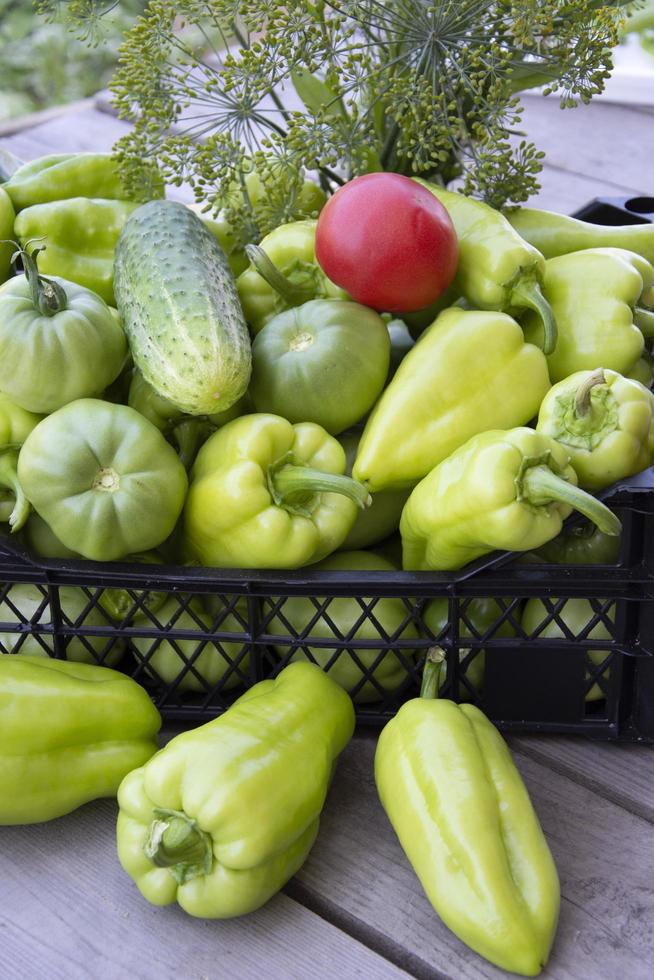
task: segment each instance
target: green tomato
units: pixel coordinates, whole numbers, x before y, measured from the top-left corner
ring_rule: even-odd
[[[412,641],[418,637],[417,627],[410,620],[402,627],[407,617],[407,607],[401,598],[382,598],[375,604],[373,612],[375,622],[368,617],[358,625],[349,644],[353,652],[338,647],[319,647],[305,644],[291,654],[290,660],[313,660],[323,668],[334,681],[350,693],[355,703],[367,703],[381,700],[385,694],[394,692],[408,681],[408,673],[404,664],[395,652],[388,650],[372,672],[372,680],[363,681],[365,675],[375,664],[387,642],[380,631],[397,640]],[[362,608],[356,597],[334,597],[324,613],[309,629],[309,637],[317,639],[337,639],[348,634],[362,618]],[[266,629],[271,634],[285,635],[289,632],[285,620],[298,635],[315,619],[317,611],[311,597],[292,597],[286,599],[281,610],[283,619],[275,617]],[[354,551],[333,555],[312,567],[316,570],[333,571],[339,570],[397,571],[391,563],[371,552]],[[415,649],[402,647],[402,656],[406,664],[415,657]],[[379,647],[356,647],[356,640],[378,641]],[[287,656],[288,647],[278,642],[273,647],[281,657]]]
[[[155,616],[165,631],[172,631],[172,640],[134,637],[131,642],[136,656],[147,664],[146,671],[153,680],[168,685],[174,684],[178,691],[204,692],[219,685],[224,692],[242,684],[249,665],[249,653],[239,660],[245,642],[231,641],[204,642],[200,639],[182,639],[174,636],[174,631],[211,631],[214,618],[197,599],[192,599],[187,608],[180,609],[180,595],[170,596]],[[233,614],[229,613],[218,623],[217,630],[223,632],[243,632],[244,626]],[[238,669],[231,670],[232,665],[238,661]]]
[[[22,625],[29,623],[45,628],[52,627],[52,616],[46,587],[33,584],[23,583],[11,586],[5,599],[0,605],[0,625],[13,624]],[[71,636],[65,640],[66,659],[83,663],[100,664],[111,667],[119,663],[124,651],[124,641],[116,637],[97,636]],[[59,586],[59,603],[64,626],[95,628],[108,627],[112,625],[107,615],[96,605],[84,614],[90,598],[80,587]],[[2,631],[0,635],[1,653],[44,657],[55,653],[53,635]]]
[[[257,335],[253,344],[253,368],[250,392],[256,410],[281,416],[294,423],[315,422],[332,434],[337,434],[357,423],[370,409],[383,389],[388,372],[390,357],[390,338],[385,323],[377,313],[356,303],[342,300],[313,300],[275,316]]]
[[[61,308],[52,314],[43,313],[35,303],[34,287],[26,276],[16,276],[0,286],[0,389],[18,405],[31,412],[50,413],[76,399],[99,394],[120,374],[128,352],[125,334],[110,309],[101,298],[87,289],[62,279],[51,278],[62,291],[55,305]],[[45,280],[39,279],[41,288]]]
[[[339,550],[346,551],[360,550],[379,543],[398,530],[402,510],[410,493],[410,489],[380,491],[372,495],[372,504],[363,510],[358,510],[355,522]],[[346,453],[347,463],[346,475],[351,476],[353,466],[362,432],[361,428],[342,433],[338,438]]]
[[[93,560],[109,561],[154,548],[172,532],[183,505],[187,487],[186,473],[175,452],[155,426],[130,407],[91,399],[83,399],[71,403],[40,422],[25,441],[18,459],[18,478],[29,501],[64,545]]]

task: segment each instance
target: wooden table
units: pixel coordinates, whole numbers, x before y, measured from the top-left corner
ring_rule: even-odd
[[[264,908],[245,919],[226,922],[194,921],[175,907],[159,909],[149,906],[117,864],[114,839],[116,803],[102,800],[47,825],[0,829],[0,980],[260,980],[327,978],[393,980],[409,976],[427,980],[478,980],[506,976],[462,945],[436,918],[399,846],[376,797],[373,776],[374,734],[360,733],[344,753],[327,801],[318,840],[301,873]],[[513,737],[510,742],[557,861],[562,883],[561,919],[552,958],[542,976],[562,980],[647,980],[654,976],[654,752],[645,746],[596,744],[571,738]],[[525,129],[548,154],[538,204],[569,212],[595,196],[654,193],[654,111],[598,103],[561,114],[553,100],[526,98]],[[54,151],[108,149],[125,126],[90,100],[31,125],[5,124],[1,144],[26,159]]]

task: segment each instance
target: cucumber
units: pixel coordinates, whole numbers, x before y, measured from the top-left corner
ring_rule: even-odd
[[[152,387],[181,411],[194,415],[212,414],[230,408],[247,390],[251,372],[251,343],[228,260],[217,241],[197,216],[184,205],[169,201],[152,201],[136,209],[123,226],[116,249],[114,275],[114,291],[135,364]]]

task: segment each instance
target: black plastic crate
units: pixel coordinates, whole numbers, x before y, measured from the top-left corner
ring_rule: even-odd
[[[521,556],[497,553],[454,573],[317,572],[310,567],[294,572],[231,570],[41,559],[29,554],[14,538],[0,535],[0,653],[26,652],[98,662],[124,670],[148,689],[165,718],[201,723],[223,711],[247,686],[277,673],[293,658],[319,659],[327,670],[336,671],[347,665],[360,723],[379,726],[391,718],[403,701],[417,694],[425,651],[435,645],[445,650],[447,669],[442,695],[475,702],[505,731],[581,734],[604,739],[654,741],[654,468],[610,489],[601,496],[620,514],[624,529],[619,562],[610,566],[563,566],[523,563]],[[654,206],[654,199],[598,199],[576,216],[606,224],[652,220],[654,216],[633,209]],[[525,604],[536,598],[544,603],[539,629],[527,634],[520,624]],[[481,630],[475,629],[475,599],[496,600],[492,615]],[[586,600],[574,631],[565,626],[566,603]],[[434,629],[429,604],[438,599],[447,605],[442,629]],[[386,684],[379,683],[380,670],[386,673]]]
[[[372,725],[385,724],[404,700],[417,694],[425,651],[436,644],[446,652],[447,673],[442,695],[476,702],[503,730],[577,733],[611,739],[654,740],[654,519],[654,469],[603,495],[623,519],[624,531],[620,559],[612,566],[563,566],[521,563],[520,556],[498,553],[454,573],[317,572],[310,567],[294,572],[261,572],[35,559],[8,537],[2,539],[0,650],[4,653],[24,651],[83,659],[121,668],[147,687],[165,717],[202,723],[226,708],[246,687],[281,670],[292,658],[321,659],[326,669],[339,670],[348,656],[359,722]],[[557,630],[558,638],[525,633],[520,623],[524,603],[535,597],[544,601],[542,631]],[[492,618],[481,630],[475,630],[474,602],[482,597],[497,600]],[[586,599],[583,621],[571,632],[561,617],[566,603]],[[435,631],[428,604],[439,597],[448,604],[444,628]],[[383,663],[387,686],[380,682],[378,671]]]

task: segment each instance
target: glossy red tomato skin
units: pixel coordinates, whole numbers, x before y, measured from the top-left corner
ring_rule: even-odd
[[[330,198],[320,214],[316,232],[316,256],[327,277],[347,291],[354,300],[381,312],[408,312],[422,309],[435,301],[450,285],[455,275],[458,261],[458,245],[455,231],[446,209],[428,189],[407,177],[391,173],[372,173],[355,178],[343,186]]]

